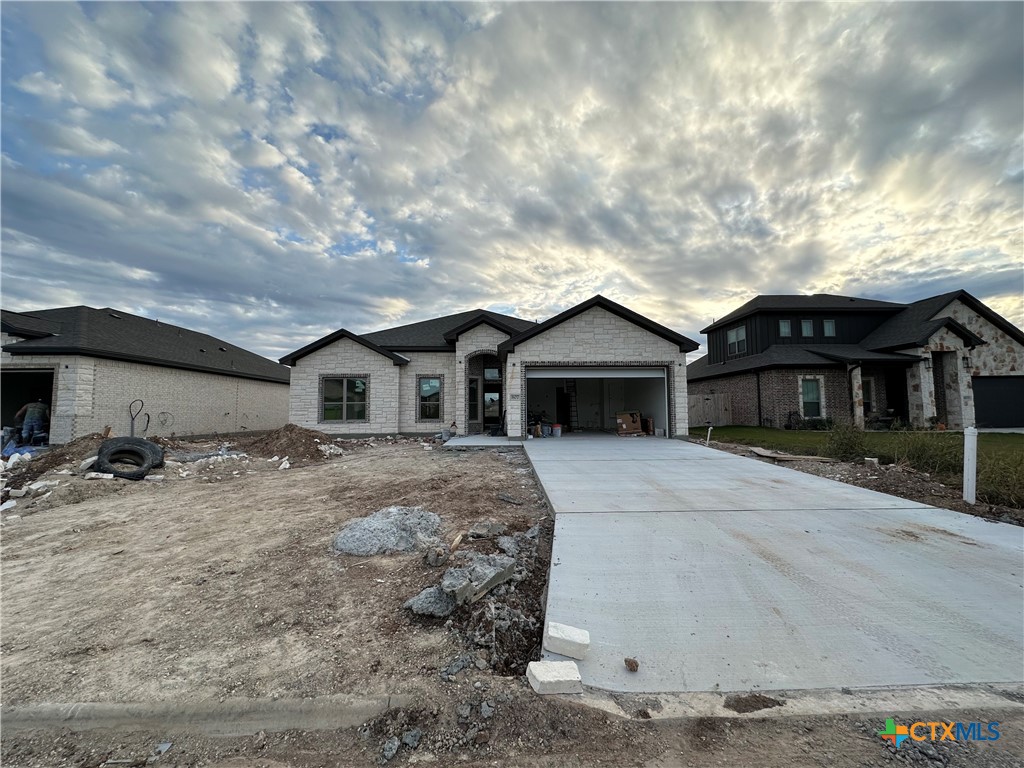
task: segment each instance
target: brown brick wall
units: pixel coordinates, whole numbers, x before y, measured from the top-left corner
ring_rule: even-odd
[[[808,368],[804,369],[771,369],[760,372],[761,386],[761,412],[763,426],[781,428],[785,426],[791,412],[800,412],[799,391],[799,379],[803,376],[820,376],[824,378],[824,415],[838,421],[851,421],[849,388],[845,368]],[[731,397],[732,424],[758,426],[757,405],[757,374],[742,374],[735,376],[689,382],[688,389],[690,394],[730,393]]]

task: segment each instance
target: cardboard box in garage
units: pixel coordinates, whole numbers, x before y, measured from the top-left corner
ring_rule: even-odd
[[[621,435],[638,434],[642,433],[641,415],[639,411],[625,411],[616,413],[617,429],[617,434]]]

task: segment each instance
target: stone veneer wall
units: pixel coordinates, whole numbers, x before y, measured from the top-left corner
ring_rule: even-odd
[[[958,300],[939,312],[936,317],[951,317],[985,340],[987,343],[969,352],[972,376],[1004,375],[1024,375],[1024,346]]]
[[[292,368],[289,404],[289,420],[299,426],[319,430],[331,435],[395,434],[399,432],[401,366],[396,366],[392,360],[349,339],[342,339],[301,358]],[[321,381],[327,376],[355,376],[367,378],[368,398],[367,420],[363,421],[342,422],[336,421],[324,422],[321,418]]]
[[[144,400],[144,412],[151,416],[145,435],[186,435],[225,433],[279,428],[288,421],[289,385],[180,369],[83,356],[13,356],[4,352],[0,361],[5,371],[50,369],[55,373],[51,404],[50,441],[55,444],[61,444],[110,426],[114,435],[128,435],[130,430],[129,405],[135,398]],[[0,343],[12,343],[21,339],[3,334]],[[141,435],[144,421],[136,420],[137,432]]]
[[[482,430],[483,405],[480,405],[479,418],[471,424],[468,420],[467,396],[468,388],[468,379],[472,376],[479,376],[481,384],[481,392],[483,383],[483,358],[480,353],[496,355],[498,345],[510,337],[506,334],[486,324],[480,324],[459,336],[456,344],[455,357],[455,412],[459,435]],[[507,393],[503,393],[503,401],[506,408],[508,407]]]
[[[669,437],[685,437],[688,432],[688,409],[685,355],[677,345],[651,333],[599,307],[594,307],[518,345],[506,359],[505,384],[508,435],[512,437],[525,437],[526,377],[523,371],[531,365],[570,367],[574,365],[609,366],[665,366],[669,400]]]
[[[455,354],[440,352],[405,352],[401,354],[410,359],[410,364],[400,367],[399,406],[399,431],[405,434],[421,433],[426,434],[435,434],[456,420],[456,375]],[[442,381],[441,402],[441,414],[439,419],[420,421],[419,416],[417,381],[420,376],[440,377]]]

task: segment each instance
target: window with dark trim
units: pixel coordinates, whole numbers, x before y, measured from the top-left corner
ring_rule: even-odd
[[[813,321],[809,319],[801,320],[801,335],[804,337],[809,337],[813,336]]]
[[[442,381],[441,377],[422,376],[417,377],[418,421],[435,421],[441,419],[441,399]]]
[[[746,352],[746,345],[745,326],[741,326],[737,328],[729,329],[727,333],[728,355],[738,355]]]
[[[779,322],[779,337],[791,337],[791,321],[787,319],[780,319]]]
[[[469,421],[479,421],[479,377],[473,377],[468,380],[467,395],[467,416]]]
[[[322,384],[321,420],[325,422],[330,421],[364,421],[368,420],[367,409],[367,378],[354,377],[323,377]]]
[[[835,320],[831,319],[824,319],[823,322],[823,335],[826,337],[836,337],[836,327]]]
[[[819,418],[823,416],[822,398],[821,389],[821,381],[819,377],[801,379],[801,398],[802,414],[804,418]]]

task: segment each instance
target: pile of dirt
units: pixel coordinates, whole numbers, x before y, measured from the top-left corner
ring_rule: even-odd
[[[291,463],[302,462],[323,462],[328,458],[320,448],[321,445],[327,446],[333,443],[333,439],[324,433],[290,424],[263,435],[247,443],[239,440],[235,445],[251,455],[266,458],[275,456],[288,457]]]
[[[61,446],[48,449],[27,462],[19,462],[10,470],[9,484],[21,487],[34,481],[46,473],[68,464],[78,464],[85,459],[97,455],[98,450],[104,439],[100,433],[91,433]]]

